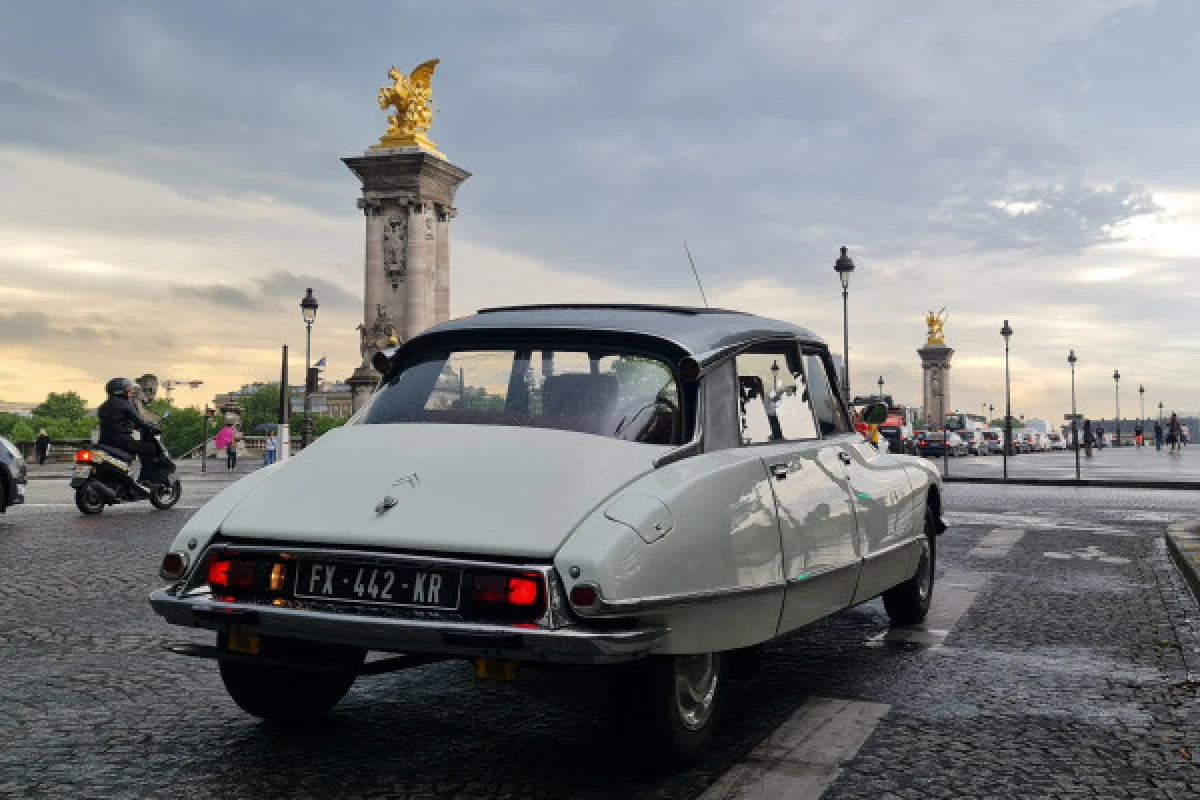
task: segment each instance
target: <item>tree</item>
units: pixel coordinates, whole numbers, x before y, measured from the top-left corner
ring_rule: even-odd
[[[254,435],[254,430],[257,425],[264,424],[277,424],[279,415],[280,390],[278,385],[264,385],[251,393],[242,395],[241,402],[244,408],[242,416],[242,431],[247,435]]]
[[[65,393],[49,393],[45,401],[33,409],[32,414],[33,418],[62,419],[76,421],[87,417],[87,408],[86,403],[80,395],[72,390]]]
[[[315,435],[320,436],[327,432],[343,425],[348,418],[344,417],[334,417],[320,416],[315,418]]]
[[[172,455],[181,455],[197,446],[204,440],[204,413],[194,408],[174,408],[162,418],[160,426],[162,431],[163,443]],[[219,427],[210,425],[210,437]]]
[[[28,420],[22,418],[17,421],[10,434],[10,438],[14,443],[31,442],[35,439],[36,434],[34,429]]]
[[[8,412],[0,412],[0,435],[11,438],[11,434],[14,427],[21,419],[20,415]]]

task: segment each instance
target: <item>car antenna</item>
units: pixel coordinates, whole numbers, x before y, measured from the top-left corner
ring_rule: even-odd
[[[694,262],[694,260],[685,241],[684,244],[684,248],[703,299],[705,308],[709,308],[709,304]]]

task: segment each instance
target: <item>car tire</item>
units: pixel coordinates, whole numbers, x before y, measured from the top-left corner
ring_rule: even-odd
[[[161,488],[151,492],[149,498],[152,505],[159,510],[167,510],[173,507],[177,503],[181,496],[181,481],[175,480],[170,485],[168,490],[165,493]]]
[[[352,672],[322,671],[300,667],[268,666],[240,660],[221,660],[219,664],[220,675],[230,698],[245,712],[268,721],[290,723],[310,721],[328,712],[341,701],[353,685],[357,676]],[[263,637],[260,641],[267,657],[326,667],[356,668],[362,664],[366,653],[362,649]],[[218,646],[225,650],[225,634],[218,634]]]
[[[616,689],[618,694],[616,706],[627,741],[633,746],[633,753],[648,768],[655,771],[676,769],[694,761],[704,754],[714,739],[725,702],[729,660],[722,652],[691,655],[655,656],[621,667]]]
[[[883,594],[885,610],[894,626],[909,626],[918,624],[924,620],[930,608],[933,594],[936,563],[936,535],[937,525],[932,508],[927,506],[925,512],[925,528],[920,557],[916,572],[910,579],[894,587]]]
[[[93,487],[89,481],[78,487],[75,494],[75,500],[78,510],[85,515],[94,515],[99,514],[104,510],[105,504],[102,497],[98,491]]]

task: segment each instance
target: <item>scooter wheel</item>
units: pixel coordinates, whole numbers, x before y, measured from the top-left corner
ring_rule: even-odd
[[[168,485],[160,487],[151,492],[149,500],[155,508],[162,510],[167,510],[174,506],[180,498],[181,494],[181,483],[178,479]]]
[[[99,492],[88,482],[78,487],[76,491],[75,499],[78,510],[86,515],[94,515],[99,514],[104,510],[105,504],[103,499]]]

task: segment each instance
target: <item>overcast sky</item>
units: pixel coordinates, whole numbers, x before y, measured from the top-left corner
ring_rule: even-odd
[[[116,375],[205,380],[203,389],[177,394],[185,404],[278,372],[279,344],[304,352],[298,300],[311,285],[322,304],[314,332],[314,354],[328,356],[332,378],[356,367],[362,284],[363,219],[355,207],[359,183],[339,160],[373,144],[387,124],[374,99],[388,68],[442,58],[433,83],[438,114],[429,135],[452,161],[474,174],[458,193],[452,261],[452,303],[456,316],[486,305],[563,300],[699,303],[681,243],[689,242],[713,304],[792,320],[815,330],[841,350],[841,297],[832,265],[842,244],[857,261],[850,296],[852,381],[863,392],[881,375],[898,398],[919,404],[924,312],[948,308],[947,343],[955,349],[951,403],[964,411],[1003,403],[1003,319],[1011,321],[1014,413],[1059,418],[1069,407],[1068,349],[1078,352],[1081,410],[1093,416],[1113,414],[1115,368],[1122,372],[1122,415],[1137,417],[1137,384],[1145,384],[1147,407],[1200,409],[1195,264],[1200,255],[1200,158],[1194,78],[1200,65],[1200,4],[1186,0],[1037,0],[1033,2],[607,2],[145,3],[0,0],[0,400],[37,400],[52,390],[74,389],[97,402],[103,380]]]

